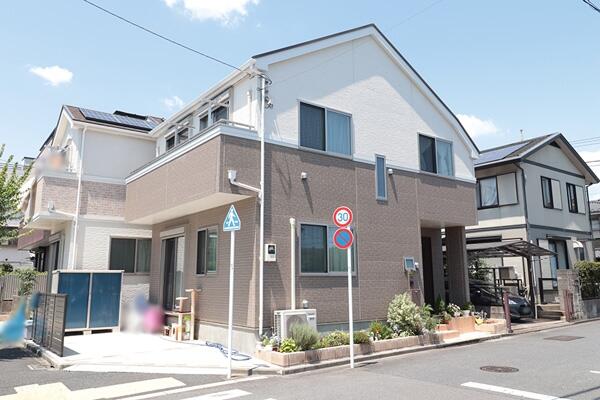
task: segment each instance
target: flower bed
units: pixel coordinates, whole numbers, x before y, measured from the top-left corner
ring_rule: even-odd
[[[257,358],[282,367],[287,367],[304,364],[318,363],[323,361],[348,358],[350,351],[349,345],[344,345],[319,349],[287,353],[283,353],[271,350],[263,349],[258,349],[256,353]],[[436,333],[431,333],[418,336],[409,336],[383,340],[379,340],[363,344],[355,344],[354,349],[355,355],[362,355],[390,351],[404,348],[434,344],[440,343],[440,336]]]

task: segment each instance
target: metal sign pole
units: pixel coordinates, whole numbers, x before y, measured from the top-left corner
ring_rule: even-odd
[[[348,277],[348,296],[349,318],[349,333],[350,355],[350,367],[354,369],[354,340],[353,317],[353,312],[352,279],[352,260],[351,245],[347,250]]]
[[[233,323],[233,308],[234,274],[234,267],[235,245],[235,230],[232,230],[230,237],[230,261],[229,298],[228,321],[228,372],[227,376],[229,380],[232,375],[232,345]]]

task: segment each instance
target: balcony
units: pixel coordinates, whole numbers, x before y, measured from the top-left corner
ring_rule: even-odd
[[[227,175],[228,169],[235,169],[238,173],[238,181],[255,187],[259,186],[260,162],[260,145],[256,131],[249,126],[222,120],[161,155],[132,173],[127,179],[127,191],[125,209],[125,217],[128,222],[143,224],[154,224],[195,213],[254,196],[256,193],[230,185]]]

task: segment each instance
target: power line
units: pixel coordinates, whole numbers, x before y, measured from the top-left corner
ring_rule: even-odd
[[[584,0],[582,1],[596,11],[600,13],[600,6],[595,5],[593,1],[591,0]]]
[[[405,18],[396,24],[391,26],[386,29],[386,31],[389,31],[396,28],[401,25],[407,22],[417,16],[425,12],[431,8],[435,6],[444,1],[445,0],[438,0],[433,2],[427,6],[419,10]]]
[[[242,72],[248,73],[233,65],[217,58],[183,44],[173,39],[167,37],[141,25],[117,14],[92,2],[88,0],[81,0],[84,2],[116,18],[133,26],[170,43],[180,47],[196,54],[223,65],[236,70]]]

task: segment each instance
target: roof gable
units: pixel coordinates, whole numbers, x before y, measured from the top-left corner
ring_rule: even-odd
[[[483,150],[479,159],[475,161],[475,168],[479,169],[509,163],[517,162],[530,157],[544,147],[555,145],[562,151],[569,160],[582,174],[588,184],[598,183],[600,180],[589,166],[561,133],[554,133],[519,142],[513,143],[490,149]]]
[[[387,53],[407,76],[450,124],[464,143],[470,150],[472,159],[479,155],[479,150],[456,116],[412,66],[374,24],[367,25],[293,45],[253,56],[257,68],[267,70],[269,65],[337,45],[368,36],[372,37]]]

